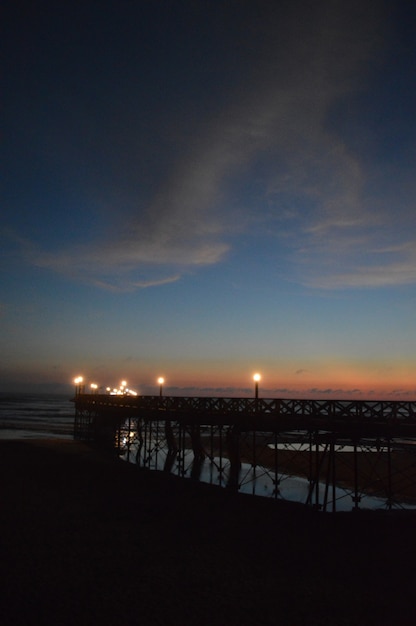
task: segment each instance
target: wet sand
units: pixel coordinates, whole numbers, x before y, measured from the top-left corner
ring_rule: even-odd
[[[0,620],[2,624],[152,625],[245,626],[276,625],[413,625],[416,621],[416,603],[413,597],[416,581],[416,515],[408,511],[319,514],[300,505],[256,498],[154,472],[149,472],[73,441],[45,440],[41,441],[0,441],[0,569],[1,573]]]
[[[387,498],[390,490],[394,502],[408,502],[412,504],[416,504],[416,454],[396,449],[389,455],[385,452],[378,452],[362,451],[357,453],[357,476],[355,472],[353,452],[336,451],[336,464],[331,468],[329,455],[318,454],[312,453],[312,476],[316,470],[317,457],[320,465],[320,481],[325,482],[328,474],[330,478],[332,470],[335,472],[337,484],[353,491],[356,477],[358,491],[371,495]],[[285,450],[279,450],[278,455],[279,472],[286,473],[308,479],[311,473],[311,456],[308,451]],[[275,452],[266,448],[259,447],[257,451],[258,463],[273,469],[275,464]],[[243,459],[250,463],[252,457],[250,450]]]

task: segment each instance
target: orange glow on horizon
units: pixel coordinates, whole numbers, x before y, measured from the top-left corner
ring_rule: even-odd
[[[416,400],[416,361],[393,359],[389,362],[378,360],[306,359],[282,359],[277,361],[256,359],[262,382],[259,397],[271,397],[325,399],[389,399]],[[144,394],[154,394],[155,380],[159,386],[163,383],[165,394],[170,395],[200,395],[240,397],[249,396],[253,394],[253,370],[248,360],[241,361],[214,361],[202,360],[176,362],[164,361],[158,366],[144,361],[129,368],[124,374],[133,382],[132,387]],[[119,379],[117,371],[112,371],[111,364],[99,370],[99,378],[104,389],[108,383],[113,387],[111,381]],[[91,366],[91,375],[81,381],[98,379],[97,370]],[[154,376],[158,369],[168,372],[168,384],[163,376]]]

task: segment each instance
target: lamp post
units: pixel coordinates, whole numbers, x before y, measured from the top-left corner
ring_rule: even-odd
[[[163,377],[159,377],[157,380],[157,381],[159,385],[159,396],[162,397],[163,387],[163,385],[165,381]]]
[[[258,397],[258,391],[259,381],[261,380],[261,376],[259,373],[255,373],[253,377],[253,379],[255,383],[255,398],[257,401]]]
[[[94,383],[91,383],[90,387],[91,389],[91,393],[96,394],[98,389],[98,385]]]
[[[74,379],[75,389],[75,395],[79,395],[81,393],[82,387],[83,377],[81,376],[79,376]]]

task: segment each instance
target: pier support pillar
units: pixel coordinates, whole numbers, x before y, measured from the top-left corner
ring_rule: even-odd
[[[239,479],[241,468],[240,443],[240,433],[239,428],[235,425],[229,427],[226,437],[226,440],[230,465],[229,480],[227,486],[231,489],[238,490],[239,486]]]

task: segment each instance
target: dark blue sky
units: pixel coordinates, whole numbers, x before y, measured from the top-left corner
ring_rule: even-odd
[[[79,373],[104,385],[125,377],[148,390],[161,372],[174,388],[231,388],[243,393],[254,369],[262,370],[264,391],[271,395],[416,395],[416,344],[415,71],[415,11],[411,2],[214,2],[191,0],[174,2],[6,2],[3,24],[2,253],[0,307],[2,327],[0,389],[16,383],[66,382]]]

